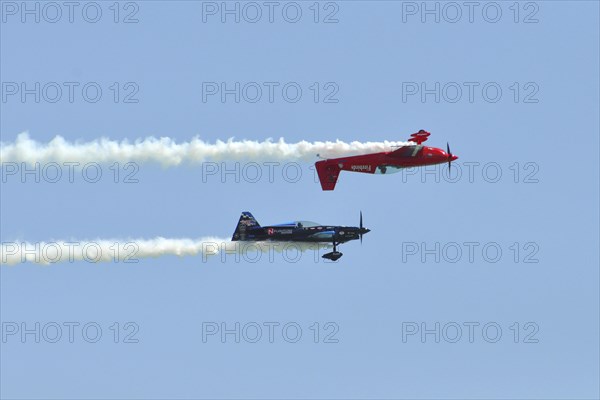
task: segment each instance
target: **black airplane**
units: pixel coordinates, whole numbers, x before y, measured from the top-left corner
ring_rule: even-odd
[[[332,226],[328,226],[308,221],[299,221],[269,226],[261,227],[250,212],[246,211],[242,213],[231,241],[260,241],[289,242],[333,244],[333,251],[323,255],[322,257],[334,261],[338,260],[343,254],[337,251],[337,245],[343,243],[353,240],[360,239],[362,243],[363,234],[370,232],[370,229],[364,228],[362,218],[362,211],[360,214],[360,227]]]

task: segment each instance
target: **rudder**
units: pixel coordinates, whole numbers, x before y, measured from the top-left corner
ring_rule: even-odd
[[[315,163],[320,182],[323,190],[328,191],[334,190],[340,173],[341,169],[335,161],[323,160]]]
[[[252,229],[260,228],[259,224],[249,211],[242,212],[234,233],[232,237],[232,241],[245,240],[247,234],[247,230]]]

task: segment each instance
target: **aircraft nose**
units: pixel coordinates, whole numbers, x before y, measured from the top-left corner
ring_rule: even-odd
[[[444,150],[440,149],[435,149],[435,151],[432,151],[431,154],[432,154],[434,158],[441,160],[446,160],[448,157],[448,155]]]
[[[451,156],[451,161],[454,161],[458,159],[458,156],[454,155]]]

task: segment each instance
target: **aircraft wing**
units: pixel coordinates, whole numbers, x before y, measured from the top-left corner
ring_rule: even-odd
[[[334,235],[335,235],[335,231],[330,231],[321,231],[314,234],[309,237],[314,238],[315,238],[326,241],[331,241]]]

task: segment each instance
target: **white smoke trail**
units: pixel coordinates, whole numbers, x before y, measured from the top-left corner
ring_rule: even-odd
[[[202,256],[202,260],[206,261],[208,257],[220,254],[223,261],[227,260],[227,255],[244,254],[244,259],[253,262],[257,262],[257,253],[272,253],[315,251],[332,246],[326,243],[263,242],[233,242],[229,240],[215,237],[206,237],[198,239],[171,239],[159,237],[152,239],[76,241],[30,242],[1,242],[0,247],[0,265],[12,265],[29,262],[44,265],[59,263],[84,261],[90,263],[108,262],[119,263],[136,263],[141,259],[172,255],[179,256]],[[240,261],[240,257],[233,258]]]
[[[317,153],[330,158],[390,150],[394,146],[415,145],[411,142],[362,142],[354,141],[349,143],[341,141],[312,142],[302,141],[295,143],[286,143],[282,137],[278,141],[266,140],[261,142],[249,140],[236,141],[232,137],[226,141],[218,140],[214,143],[208,143],[196,137],[188,142],[177,143],[172,139],[165,137],[159,139],[152,137],[137,140],[131,144],[128,140],[116,141],[104,138],[86,142],[68,142],[59,135],[46,144],[32,140],[27,133],[20,133],[14,143],[0,143],[0,162],[21,162],[29,164],[54,162],[59,163],[69,162],[85,164],[91,162],[105,163],[124,162],[155,162],[167,166],[175,166],[185,162],[196,163],[208,161],[240,161],[244,160],[261,161],[313,161]]]

